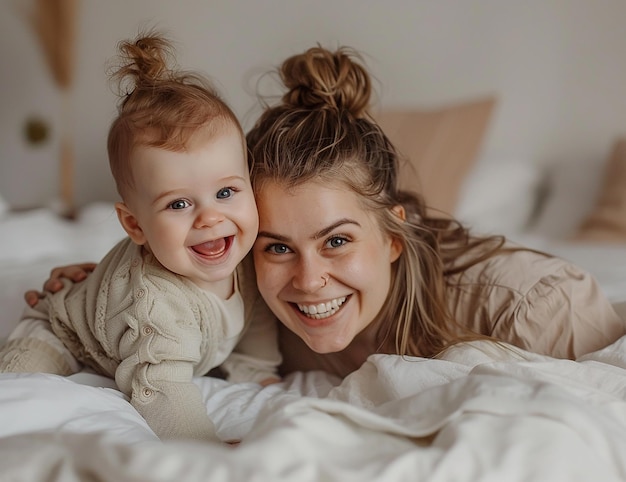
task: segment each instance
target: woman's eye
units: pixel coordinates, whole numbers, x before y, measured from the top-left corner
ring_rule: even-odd
[[[274,254],[285,254],[291,252],[291,251],[286,245],[282,244],[272,244],[268,246],[267,246],[265,250],[267,252]]]
[[[232,188],[228,187],[229,188],[223,188],[219,191],[218,192],[216,197],[219,199],[226,199],[230,198],[234,194],[234,190]]]
[[[326,243],[327,247],[332,248],[337,248],[343,246],[349,242],[350,241],[346,238],[342,236],[334,236],[329,239],[328,239]]]
[[[168,205],[168,208],[175,210],[183,209],[190,206],[190,204],[188,201],[184,200],[180,199],[182,200],[178,200],[174,201]]]

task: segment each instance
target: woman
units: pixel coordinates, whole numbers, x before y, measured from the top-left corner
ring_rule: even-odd
[[[267,108],[248,135],[252,181],[259,211],[259,234],[253,250],[259,291],[281,323],[280,338],[284,371],[321,369],[343,377],[358,368],[368,356],[376,353],[434,357],[458,341],[490,337],[542,354],[570,359],[607,345],[626,333],[625,323],[617,315],[591,275],[561,259],[506,244],[503,237],[474,237],[456,221],[430,216],[420,195],[398,190],[398,153],[368,113],[372,83],[357,54],[346,47],[333,52],[317,47],[285,60],[279,72],[287,91],[279,104]],[[45,288],[54,290],[60,276],[85,277],[84,265],[54,270]],[[37,292],[28,292],[26,301],[36,302]]]

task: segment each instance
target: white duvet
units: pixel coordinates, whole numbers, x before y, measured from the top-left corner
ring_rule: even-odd
[[[223,440],[242,439],[239,445],[191,442],[160,442],[111,381],[86,372],[67,378],[40,374],[26,375],[3,374],[0,379],[0,480],[21,481],[270,481],[393,481],[416,480],[443,481],[626,481],[626,337],[608,347],[576,361],[558,360],[480,341],[456,347],[440,360],[376,355],[342,382],[321,373],[295,374],[282,383],[264,388],[254,384],[233,384],[209,378],[198,378],[209,411]]]

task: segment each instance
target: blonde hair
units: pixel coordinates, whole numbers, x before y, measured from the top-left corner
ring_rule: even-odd
[[[116,82],[119,97],[118,114],[110,126],[107,144],[110,167],[119,193],[123,198],[128,189],[133,187],[132,171],[130,161],[133,149],[139,145],[159,148],[174,151],[184,151],[191,136],[201,129],[209,136],[217,135],[227,127],[233,126],[239,131],[244,144],[244,134],[236,116],[219,95],[207,79],[195,73],[176,70],[173,65],[173,45],[155,31],[139,35],[134,41],[123,41],[118,44],[119,64],[111,75],[111,80]]]
[[[448,307],[445,297],[448,277],[498,252],[504,244],[504,238],[496,236],[480,238],[471,237],[467,229],[455,220],[429,215],[424,200],[419,194],[400,190],[398,186],[398,153],[385,134],[368,113],[372,89],[371,79],[358,53],[344,46],[333,52],[318,46],[287,59],[277,72],[287,90],[277,105],[267,107],[247,136],[253,186],[257,193],[267,181],[277,182],[289,188],[310,181],[341,181],[358,196],[364,208],[375,214],[381,230],[402,243],[402,255],[392,265],[392,281],[386,301],[378,314],[380,321],[378,339],[380,352],[419,356],[434,356],[455,342],[486,337],[471,332],[455,320]],[[479,246],[481,254],[462,264],[459,259]],[[406,221],[402,223],[392,209],[402,205],[406,213]]]

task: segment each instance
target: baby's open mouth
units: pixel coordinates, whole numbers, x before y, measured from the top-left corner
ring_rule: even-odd
[[[221,256],[226,253],[232,244],[234,236],[227,236],[229,237],[220,238],[196,245],[191,247],[192,250],[201,255],[206,257],[213,258],[217,258]]]

